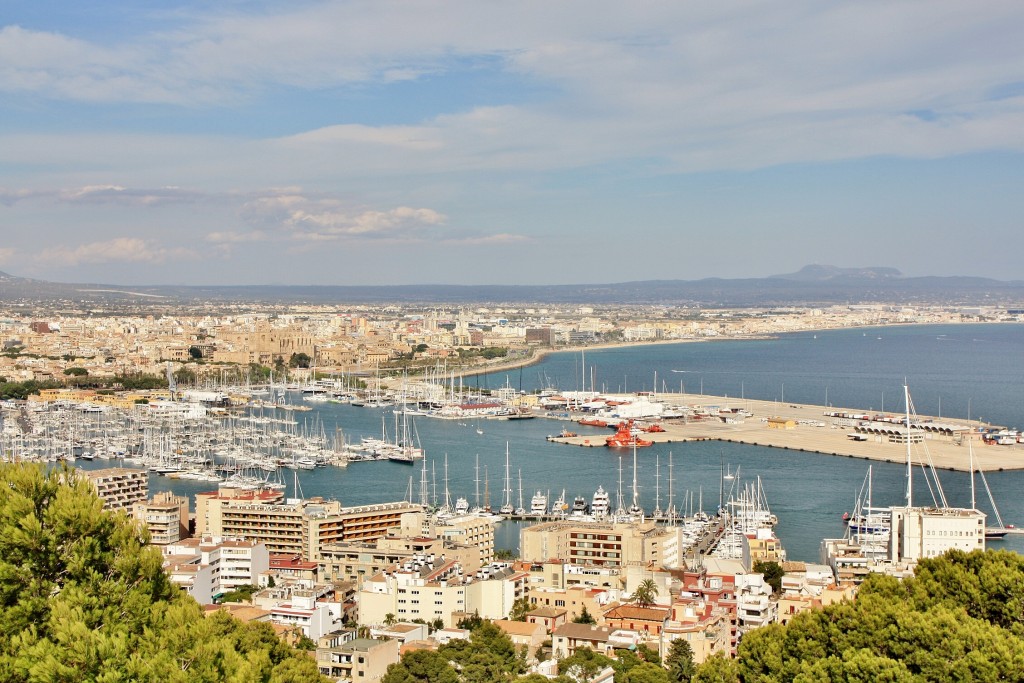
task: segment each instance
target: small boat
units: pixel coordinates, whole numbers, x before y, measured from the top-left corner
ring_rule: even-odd
[[[578,420],[578,424],[586,426],[605,427],[609,426],[606,421],[594,418],[585,418]]]

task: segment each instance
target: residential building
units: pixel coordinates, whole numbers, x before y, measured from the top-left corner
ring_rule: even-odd
[[[265,544],[273,552],[297,555],[308,561],[319,560],[321,546],[345,542],[374,540],[386,536],[389,529],[398,526],[402,515],[421,510],[420,506],[403,502],[387,503],[343,508],[338,501],[325,501],[317,498],[285,503],[268,503],[234,495],[224,496],[218,493],[197,494],[197,534],[200,527],[207,533],[256,540]]]
[[[526,647],[528,658],[533,658],[547,636],[547,631],[543,624],[528,621],[524,622],[503,619],[493,620],[494,625],[503,631],[511,640],[517,649]]]
[[[150,542],[155,545],[164,545],[176,542],[189,536],[189,499],[184,496],[178,496],[168,491],[158,492],[150,501],[135,503],[132,508],[132,516],[144,523],[150,534]]]
[[[476,614],[485,619],[500,619],[508,616],[516,600],[526,596],[526,575],[505,565],[492,565],[481,570],[474,575],[465,574],[457,562],[441,558],[419,557],[399,567],[386,570],[364,581],[359,594],[360,622],[366,624],[383,624],[386,614],[392,614],[405,621],[420,619],[429,623],[439,620],[447,627],[455,625],[462,614]]]
[[[985,514],[977,510],[958,508],[938,508],[893,506],[891,510],[891,525],[889,549],[889,560],[894,563],[911,562],[940,555],[951,549],[957,549],[966,552],[985,549]]]
[[[164,549],[164,565],[173,582],[182,586],[201,604],[210,604],[224,594],[241,586],[258,585],[259,577],[269,569],[269,553],[265,545],[256,542],[208,537],[190,538],[166,545]]]
[[[91,471],[80,471],[94,487],[98,496],[104,501],[104,510],[124,510],[130,513],[136,503],[144,503],[148,496],[148,474],[147,470],[124,468],[109,468]]]
[[[525,561],[542,562],[551,558],[560,558],[572,564],[583,565],[620,567],[627,564],[651,564],[658,567],[677,567],[680,561],[680,541],[678,528],[658,525],[654,522],[626,523],[600,523],[566,520],[541,523],[524,528],[521,532],[520,554]]]
[[[340,643],[334,647],[324,648],[318,647],[316,653],[317,666],[322,675],[338,681],[354,681],[374,683],[382,679],[390,665],[399,662],[400,643],[396,640],[382,640],[358,638],[347,642]]]

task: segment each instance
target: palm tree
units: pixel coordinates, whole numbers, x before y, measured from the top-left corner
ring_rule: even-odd
[[[658,588],[656,582],[652,579],[644,579],[631,596],[632,601],[643,607],[649,606],[655,603],[655,600],[658,594]]]
[[[384,626],[389,627],[395,624],[397,620],[396,615],[392,613],[388,613],[384,616],[383,623]]]

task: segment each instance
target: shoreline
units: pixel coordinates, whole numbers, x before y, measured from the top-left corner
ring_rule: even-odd
[[[956,322],[892,323],[881,325],[868,324],[831,327],[812,327],[754,335],[656,340],[629,342],[623,341],[582,345],[567,345],[563,347],[547,348],[535,347],[529,358],[498,363],[486,366],[473,366],[465,368],[458,373],[464,377],[489,374],[529,367],[538,364],[550,355],[558,353],[568,353],[648,346],[669,345],[696,343],[722,343],[732,341],[773,340],[787,334],[826,332],[836,330],[875,329],[891,327],[922,327],[936,325],[957,325],[980,324],[984,325],[1017,324],[998,321],[980,322]]]

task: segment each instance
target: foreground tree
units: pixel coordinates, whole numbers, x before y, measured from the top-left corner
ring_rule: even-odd
[[[566,676],[580,683],[589,683],[601,671],[614,663],[613,659],[585,647],[577,648],[574,654],[559,661],[558,666],[558,674]]]
[[[943,556],[920,561],[914,577],[902,581],[884,575],[872,575],[862,584],[857,599],[797,615],[786,627],[776,625],[748,633],[740,643],[736,664],[740,681],[858,681],[1019,680],[1024,667],[1024,557],[1005,551],[971,552],[952,551]],[[702,664],[694,681],[717,680],[708,677]]]
[[[177,682],[226,680],[280,682],[320,680],[314,661],[285,645],[267,624],[244,625],[222,613],[206,619],[197,603],[167,579],[159,551],[148,545],[146,535],[125,515],[106,512],[89,484],[72,469],[0,463],[0,681],[80,680]]]

